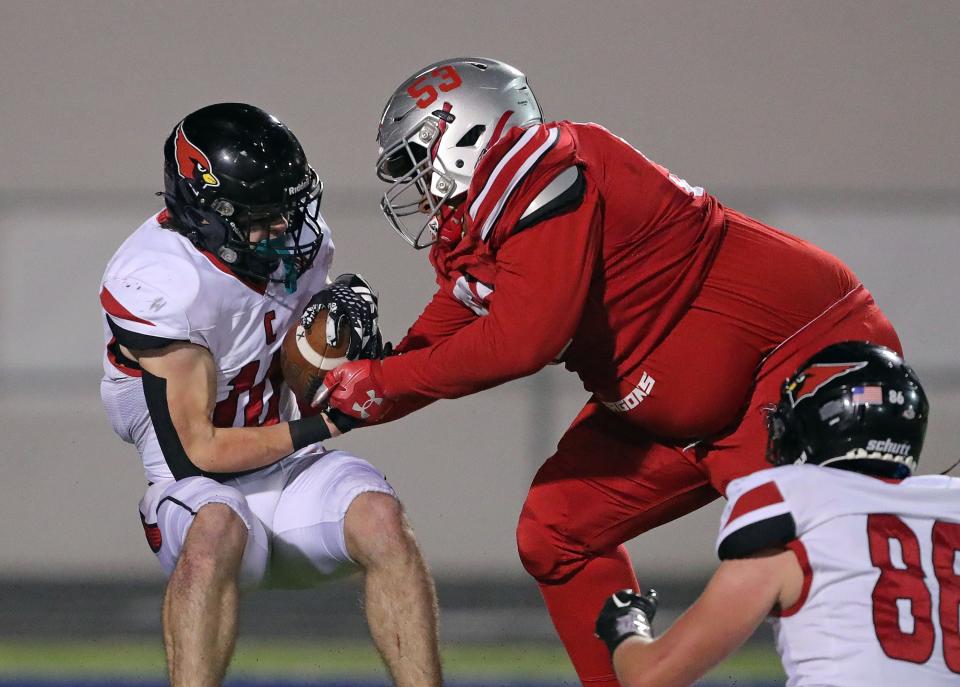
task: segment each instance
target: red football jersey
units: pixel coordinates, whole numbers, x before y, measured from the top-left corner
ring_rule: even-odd
[[[772,349],[856,285],[855,276],[835,258],[802,241],[722,207],[715,198],[674,175],[601,126],[560,121],[509,131],[482,156],[464,202],[444,221],[430,256],[440,289],[398,348],[404,354],[384,360],[384,380],[388,395],[424,399],[459,397],[534,372],[559,357],[612,409],[653,386],[644,372],[643,363],[699,299],[708,301],[704,306],[743,320],[744,328],[755,334],[758,348]],[[539,194],[561,174],[578,169],[578,181],[558,204],[530,213]],[[733,255],[717,272],[718,286],[705,296],[701,293],[732,222],[750,233],[737,239]]]

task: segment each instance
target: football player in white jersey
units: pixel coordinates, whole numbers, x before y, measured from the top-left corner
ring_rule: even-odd
[[[309,302],[330,309],[331,319],[347,318],[353,332],[348,358],[377,357],[381,354],[375,299],[362,279],[351,274],[329,283],[333,246],[319,209],[322,186],[293,133],[276,118],[248,104],[224,103],[199,109],[179,122],[165,143],[165,210],[150,218],[125,241],[108,264],[100,289],[106,347],[101,397],[115,431],[139,450],[149,485],[139,507],[147,541],[169,578],[163,605],[164,638],[171,681],[175,685],[213,685],[221,683],[235,644],[238,589],[261,585],[301,588],[358,568],[365,574],[365,609],[372,637],[397,685],[440,685],[434,586],[396,496],[382,474],[364,460],[344,451],[323,448],[338,415],[302,413],[280,375],[279,353],[284,334]]]
[[[610,649],[615,670],[624,687],[689,686],[747,639],[763,619],[771,616],[789,687],[897,686],[945,687],[960,684],[960,479],[941,475],[913,476],[922,447],[928,415],[928,401],[914,372],[891,350],[861,341],[830,345],[808,361],[782,387],[780,403],[768,414],[769,459],[776,467],[731,482],[717,544],[721,564],[701,597],[660,637],[653,639],[651,624],[656,608],[656,595],[623,590],[609,598],[597,619],[597,633]]]

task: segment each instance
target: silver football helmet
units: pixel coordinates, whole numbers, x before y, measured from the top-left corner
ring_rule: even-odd
[[[413,248],[424,248],[434,244],[443,208],[463,201],[479,158],[492,141],[514,126],[524,127],[543,121],[541,111],[523,73],[506,63],[486,58],[461,57],[437,62],[419,70],[399,86],[387,102],[378,129],[379,156],[376,169],[379,178],[391,184],[382,197],[381,208],[391,225]],[[423,224],[410,229],[402,218],[422,213],[427,216]]]

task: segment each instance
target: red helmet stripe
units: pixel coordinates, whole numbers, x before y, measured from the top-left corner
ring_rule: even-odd
[[[855,370],[861,369],[867,365],[867,361],[857,361],[857,362],[822,364],[812,365],[803,371],[801,381],[793,388],[788,389],[795,405],[801,400],[813,394],[820,388],[832,380]]]
[[[501,137],[507,122],[515,112],[511,110],[506,110],[501,116],[498,121],[491,137],[487,145],[488,148],[493,146]]]
[[[430,153],[431,162],[436,160],[437,151],[441,140],[448,126],[448,122],[443,118],[441,117],[438,123],[438,134],[431,148]],[[445,102],[442,109],[443,111],[449,113],[452,109],[452,104],[449,102]]]

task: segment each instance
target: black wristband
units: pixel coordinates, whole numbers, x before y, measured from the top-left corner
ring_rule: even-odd
[[[307,417],[292,421],[288,423],[294,452],[311,444],[317,443],[330,438],[331,434],[323,416],[319,414],[311,417]]]
[[[324,413],[328,418],[337,428],[342,435],[356,428],[363,425],[363,422],[334,408],[328,408]]]

